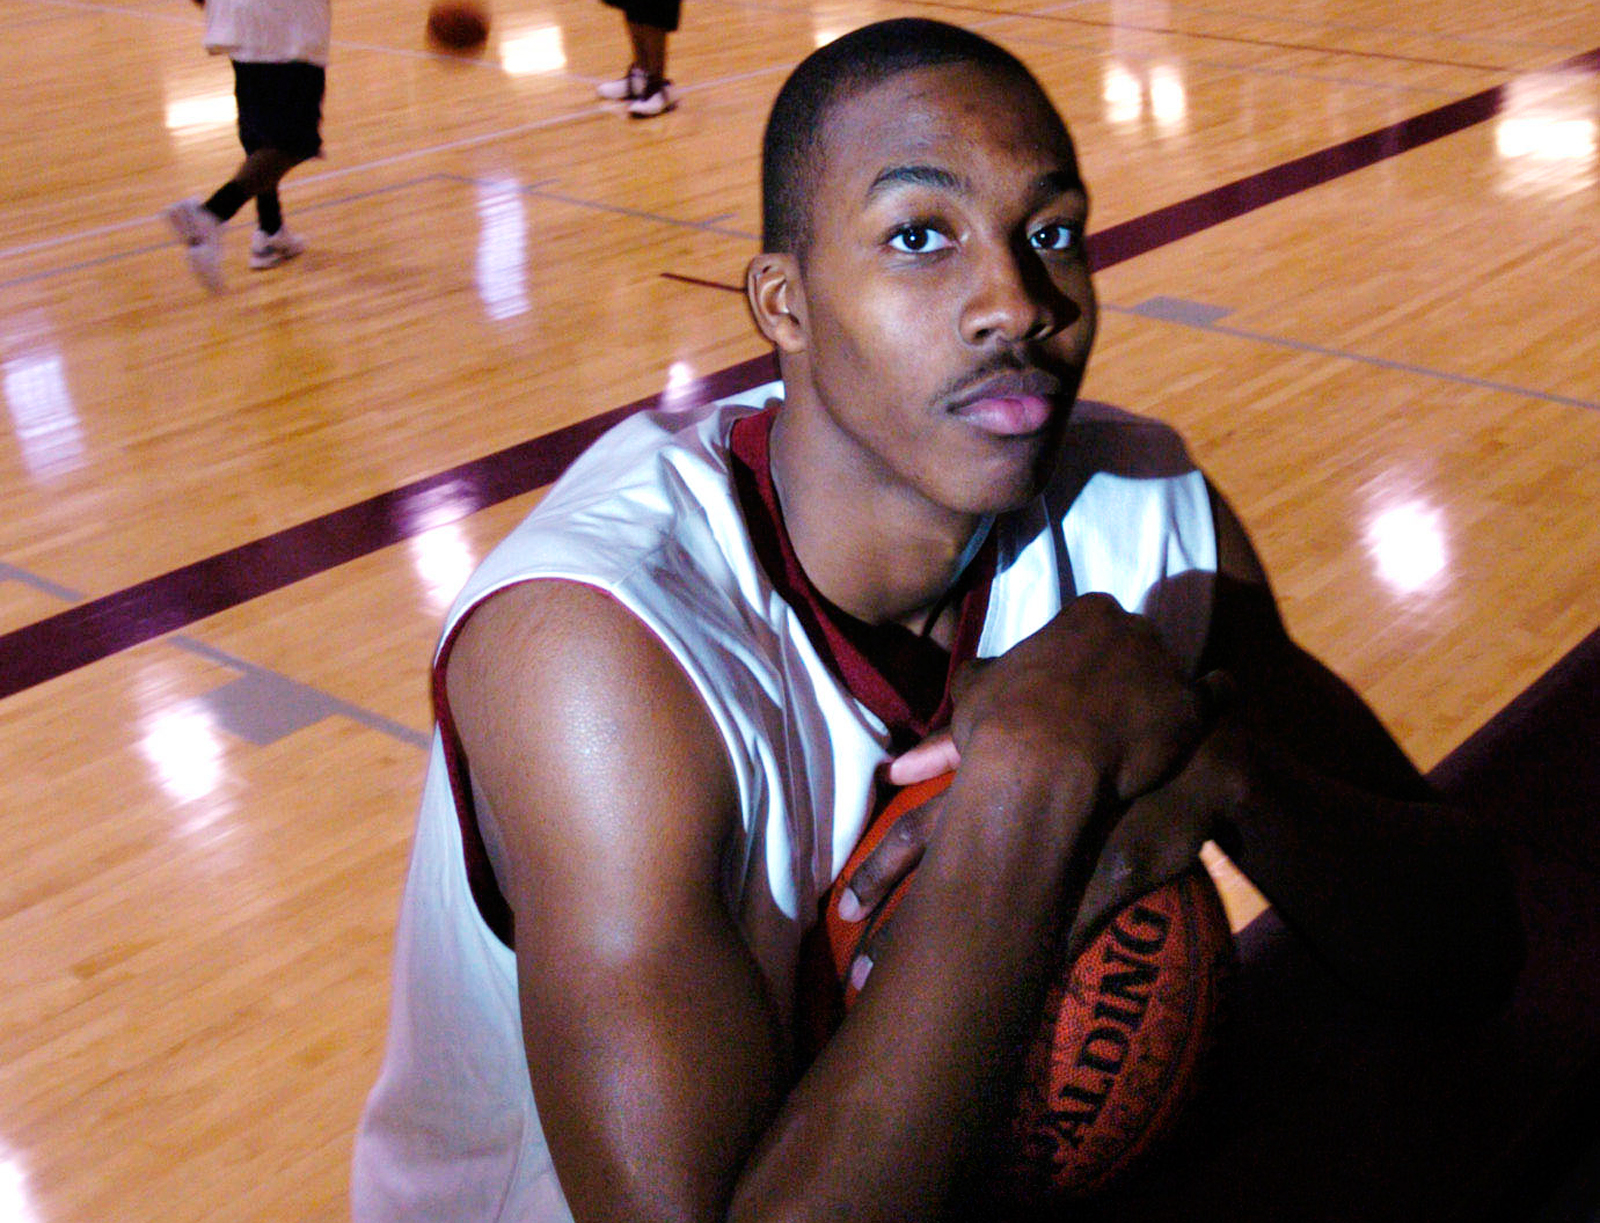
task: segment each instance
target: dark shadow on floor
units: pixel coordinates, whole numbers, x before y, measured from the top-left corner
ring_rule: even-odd
[[[1340,988],[1271,913],[1265,915],[1239,936],[1242,964],[1227,1051],[1180,1138],[1130,1185],[1061,1215],[1065,1219],[1129,1223],[1147,1219],[1236,1223],[1559,1223],[1600,1218],[1600,636],[1599,630],[1430,774],[1441,791],[1484,812],[1508,839],[1530,953],[1508,1013],[1486,1027],[1463,1033],[1416,1032],[1377,1016]]]

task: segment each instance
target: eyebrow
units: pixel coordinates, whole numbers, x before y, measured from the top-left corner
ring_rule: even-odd
[[[876,176],[867,189],[866,198],[869,202],[877,195],[902,185],[931,187],[962,195],[971,195],[973,186],[967,178],[941,167],[923,164],[908,164],[887,167]],[[1085,193],[1085,187],[1075,168],[1063,167],[1043,173],[1035,182],[1035,193],[1039,196],[1054,196],[1071,192]]]
[[[883,192],[902,185],[913,185],[937,188],[963,195],[970,195],[973,189],[969,180],[944,168],[922,164],[910,164],[887,167],[878,174],[869,186],[866,195],[868,201]]]
[[[1035,184],[1038,194],[1052,196],[1072,192],[1086,194],[1086,189],[1081,177],[1074,167],[1063,167],[1041,175]]]

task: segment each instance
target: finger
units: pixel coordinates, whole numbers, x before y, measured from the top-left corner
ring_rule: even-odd
[[[960,762],[959,752],[949,731],[941,731],[890,762],[887,773],[888,781],[897,786],[904,786],[927,780],[956,769]]]
[[[1202,843],[1213,838],[1228,801],[1226,788],[1216,784],[1214,776],[1224,772],[1203,755],[1197,755],[1177,777],[1131,803],[1110,829],[1086,885],[1068,938],[1069,953],[1075,955],[1117,911],[1132,901],[1195,867]]]
[[[902,891],[894,894],[889,902],[877,913],[863,938],[857,946],[846,973],[847,991],[851,994],[859,992],[866,982],[875,965],[887,951],[893,939],[894,914],[904,894]]]
[[[866,952],[861,952],[856,955],[849,968],[847,979],[847,988],[853,993],[858,993],[866,983],[874,965],[871,955]]]
[[[1113,790],[1119,801],[1128,802],[1166,783],[1190,765],[1199,747],[1227,715],[1235,699],[1236,685],[1227,672],[1217,668],[1188,683],[1186,706],[1181,704],[1172,719],[1129,745],[1111,777]]]
[[[878,845],[853,873],[841,898],[839,909],[840,916],[848,921],[859,920],[878,906],[893,889],[919,862],[925,847],[928,833],[942,800],[936,798],[900,817]]]
[[[1152,889],[1154,874],[1148,863],[1140,860],[1141,849],[1125,844],[1109,845],[1096,862],[1074,918],[1067,940],[1068,955],[1073,960],[1121,908]]]

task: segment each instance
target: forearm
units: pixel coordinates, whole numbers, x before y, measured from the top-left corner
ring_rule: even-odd
[[[973,1156],[993,1139],[1010,1105],[1019,1052],[1036,1021],[1048,980],[1056,968],[1058,935],[1071,884],[1065,864],[1071,861],[1079,820],[1027,820],[1019,814],[1051,802],[1048,780],[1036,786],[1025,768],[986,770],[970,755],[947,796],[940,830],[894,918],[892,939],[876,952],[871,979],[840,1029],[797,1084],[741,1178],[730,1219],[947,1219]]]
[[[1245,749],[1245,785],[1222,836],[1240,868],[1266,893],[1287,923],[1298,931],[1352,987],[1410,1010],[1474,1017],[1502,1002],[1521,962],[1521,936],[1509,875],[1496,839],[1459,809],[1432,798],[1399,799],[1376,794],[1302,763],[1298,758],[1258,737]]]

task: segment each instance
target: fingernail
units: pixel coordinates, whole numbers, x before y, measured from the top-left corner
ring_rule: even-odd
[[[873,967],[873,961],[865,955],[860,955],[852,962],[849,973],[849,987],[858,992],[864,985]]]
[[[853,890],[847,887],[841,894],[838,908],[838,912],[841,919],[847,922],[857,922],[866,916],[866,910]]]

